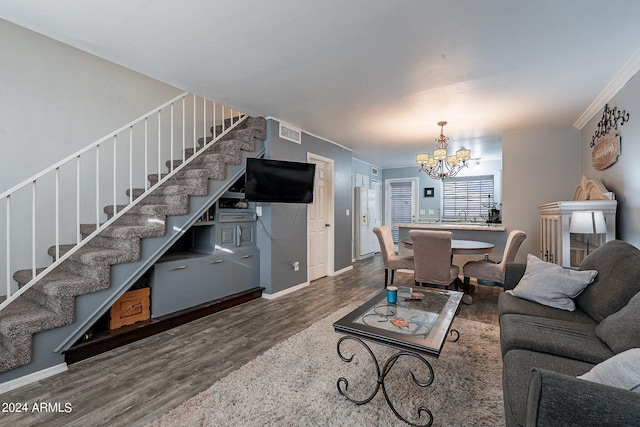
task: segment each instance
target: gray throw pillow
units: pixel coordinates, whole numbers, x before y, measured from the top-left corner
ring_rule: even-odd
[[[556,264],[545,262],[531,254],[527,255],[527,264],[524,275],[515,288],[505,292],[517,297],[533,301],[548,306],[570,311],[575,311],[574,298],[582,292],[596,277],[598,271],[592,270],[579,271],[564,268]]]
[[[608,316],[596,327],[595,331],[597,336],[608,345],[611,350],[615,353],[620,353],[631,348],[640,347],[640,292],[629,300],[628,304],[619,311]]]
[[[616,355],[596,365],[588,372],[583,375],[576,377],[581,379],[611,386],[640,393],[640,348],[634,348]]]

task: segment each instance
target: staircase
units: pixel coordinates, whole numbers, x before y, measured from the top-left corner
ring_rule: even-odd
[[[109,310],[112,304],[163,255],[184,233],[244,172],[245,158],[263,156],[266,133],[266,122],[264,118],[244,117],[238,125],[213,144],[206,146],[214,137],[200,138],[198,147],[185,149],[186,158],[192,158],[190,162],[140,199],[137,203],[96,234],[97,224],[81,224],[80,229],[84,245],[60,263],[50,272],[0,312],[0,384],[62,364],[64,360],[63,352],[71,347],[93,323]],[[16,271],[12,276],[21,287],[33,279],[34,269]],[[76,246],[72,244],[53,247],[48,252],[55,261]],[[109,219],[126,207],[110,205],[103,209]],[[137,200],[146,190],[134,188],[126,191],[131,200]],[[181,164],[182,160],[166,161],[168,173]],[[166,175],[150,174],[147,178],[152,186]],[[211,128],[212,135],[221,134],[221,129]]]

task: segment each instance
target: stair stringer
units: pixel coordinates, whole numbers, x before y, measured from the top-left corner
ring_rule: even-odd
[[[0,373],[0,384],[33,374],[65,363],[64,352],[68,349],[132,286],[196,221],[202,214],[226,192],[234,182],[245,173],[246,158],[263,157],[265,150],[263,141],[256,141],[256,150],[252,152],[241,151],[242,161],[238,164],[226,164],[227,175],[225,180],[208,179],[208,192],[206,196],[189,196],[189,210],[187,214],[167,216],[165,224],[166,229],[165,236],[141,239],[141,253],[140,260],[121,264],[115,264],[110,267],[110,285],[108,289],[80,295],[75,298],[75,321],[68,325],[36,333],[32,339],[32,358],[31,363]]]

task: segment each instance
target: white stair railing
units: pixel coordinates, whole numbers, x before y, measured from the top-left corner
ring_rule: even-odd
[[[6,278],[6,298],[0,305],[0,311],[45,276],[102,230],[131,208],[147,194],[160,185],[194,159],[198,151],[214,143],[241,122],[246,117],[241,113],[225,106],[185,92],[8,190],[0,194],[0,224],[5,224],[4,245],[0,247],[0,253],[4,252],[4,257],[0,257],[0,277]],[[12,277],[14,271],[30,268],[32,280],[20,289]],[[96,230],[86,238],[82,239],[81,224],[95,223]],[[112,204],[114,216],[108,220],[102,208]],[[53,244],[56,259],[52,262],[46,251]],[[61,249],[64,244],[76,244],[72,249],[61,255]],[[144,188],[145,192],[134,200],[134,188]],[[157,174],[158,182],[150,187],[148,177]],[[199,148],[198,138],[212,139],[209,143]],[[170,162],[169,173],[163,177],[164,163]],[[182,160],[180,166],[174,167],[175,160]],[[213,135],[206,133],[213,127]]]

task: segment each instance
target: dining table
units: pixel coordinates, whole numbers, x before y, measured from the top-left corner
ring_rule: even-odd
[[[451,245],[452,257],[455,255],[472,255],[477,254],[481,255],[491,253],[495,245],[491,243],[473,240],[451,239]],[[464,295],[462,302],[466,304],[472,304],[472,298],[470,294],[470,286],[465,286],[463,282]],[[406,249],[412,249],[412,241],[410,238],[407,238],[400,240]]]
[[[482,254],[491,253],[495,245],[491,243],[479,241],[471,240],[452,239],[451,244],[452,254],[465,255]],[[407,249],[412,249],[412,242],[410,238],[402,239],[403,244]]]

